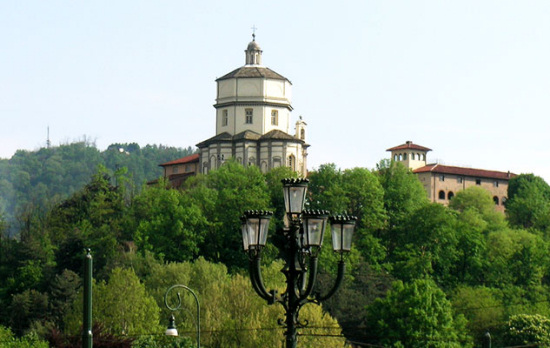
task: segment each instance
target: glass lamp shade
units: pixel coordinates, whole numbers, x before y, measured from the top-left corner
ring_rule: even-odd
[[[243,215],[241,218],[241,227],[242,233],[243,249],[244,251],[248,251],[249,247],[249,240],[247,230],[247,223],[246,216]]]
[[[282,181],[283,185],[283,189],[285,205],[285,209],[287,214],[294,215],[302,213],[305,201],[309,179],[283,179]]]
[[[330,217],[331,227],[333,248],[335,252],[349,252],[351,248],[352,237],[354,231],[357,218],[353,216],[341,215]]]
[[[264,246],[266,242],[268,233],[269,223],[272,216],[274,212],[266,211],[246,211],[245,214],[246,219],[246,223],[243,227],[243,245],[246,249],[244,250],[260,248]]]
[[[322,210],[320,211],[313,211],[305,210],[302,215],[302,219],[304,235],[304,244],[303,246],[307,248],[312,247],[320,247],[322,246],[324,234],[329,213],[330,212]]]
[[[169,325],[165,333],[166,336],[178,336],[178,332],[175,325],[175,318],[173,315],[170,317],[169,324]]]

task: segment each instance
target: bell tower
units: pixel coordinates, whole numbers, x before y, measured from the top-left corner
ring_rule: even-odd
[[[386,150],[391,152],[391,159],[396,162],[400,162],[407,168],[414,170],[425,166],[427,162],[426,161],[426,156],[427,152],[432,151],[429,148],[415,144],[411,141],[406,141],[406,143]]]

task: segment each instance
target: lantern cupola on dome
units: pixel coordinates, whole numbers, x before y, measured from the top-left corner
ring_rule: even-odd
[[[245,51],[245,61],[246,65],[261,65],[261,59],[262,51],[259,45],[255,40],[255,34],[252,34],[253,38],[253,39],[248,45],[246,50]]]

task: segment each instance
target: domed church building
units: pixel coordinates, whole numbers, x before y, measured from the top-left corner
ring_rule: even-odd
[[[159,165],[164,168],[164,176],[173,187],[179,187],[188,177],[218,168],[227,160],[233,158],[245,166],[258,166],[263,173],[281,166],[286,166],[306,177],[307,173],[307,161],[306,124],[300,115],[292,130],[291,113],[293,109],[291,104],[292,84],[289,79],[262,65],[262,51],[253,34],[253,40],[249,43],[245,52],[245,65],[236,69],[217,79],[217,93],[214,107],[216,111],[216,131],[214,136],[197,144],[199,153]]]
[[[307,171],[306,123],[300,117],[292,131],[291,111],[292,83],[284,76],[262,65],[262,51],[253,34],[253,40],[249,43],[245,52],[245,65],[232,71],[216,80],[217,86],[216,102],[213,106],[216,110],[216,135],[197,144],[200,151],[199,171],[205,173],[222,165],[224,161],[233,158],[244,165],[258,166],[263,173],[280,166],[286,166],[306,177]]]

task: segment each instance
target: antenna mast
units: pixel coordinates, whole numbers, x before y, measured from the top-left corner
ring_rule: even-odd
[[[51,145],[50,136],[49,126],[47,126],[47,136],[46,147],[49,149]]]

